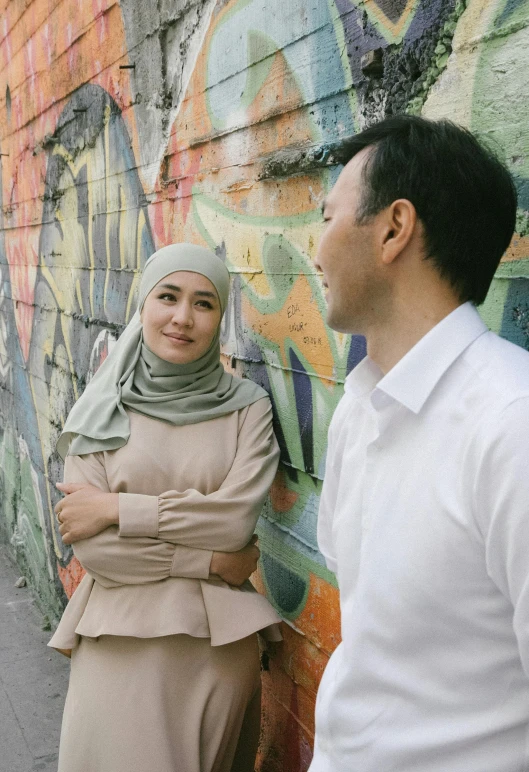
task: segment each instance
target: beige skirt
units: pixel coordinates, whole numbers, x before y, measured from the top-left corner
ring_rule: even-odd
[[[209,640],[183,635],[175,635],[146,639],[104,635],[96,639],[83,638],[72,654],[71,673],[62,726],[58,772],[253,772],[259,736],[260,714],[260,678],[258,645],[256,634],[223,646],[212,647]]]

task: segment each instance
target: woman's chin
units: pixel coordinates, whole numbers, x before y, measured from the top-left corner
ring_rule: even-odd
[[[197,357],[191,352],[187,351],[175,352],[167,352],[167,351],[162,354],[158,354],[159,357],[169,363],[174,364],[187,364],[194,361]]]
[[[187,344],[176,344],[165,340],[155,342],[149,341],[145,341],[149,349],[159,358],[171,364],[186,364],[191,362],[198,358],[196,354],[195,346]]]

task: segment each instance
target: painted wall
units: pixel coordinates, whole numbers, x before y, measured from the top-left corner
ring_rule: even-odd
[[[283,462],[259,525],[262,561],[257,582],[286,619],[285,640],[264,660],[265,718],[259,769],[263,772],[303,772],[310,763],[315,692],[328,656],[339,640],[338,596],[334,577],[326,570],[316,545],[316,515],[323,474],[327,428],[346,374],[364,355],[364,341],[335,334],[325,326],[322,289],[312,265],[321,228],[320,203],[339,172],[340,140],[377,118],[405,109],[431,117],[451,117],[501,145],[521,193],[518,233],[506,255],[482,312],[492,329],[529,348],[529,97],[529,0],[121,0],[0,0],[0,526],[52,621],[80,579],[81,568],[60,541],[52,513],[61,467],[53,446],[66,414],[132,314],[139,270],[154,249],[177,239],[210,245],[226,260],[233,277],[233,290],[222,334],[225,363],[267,387],[273,401]]]

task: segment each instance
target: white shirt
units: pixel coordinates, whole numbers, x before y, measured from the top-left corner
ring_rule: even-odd
[[[341,597],[342,640],[325,670],[317,699],[315,753],[310,772],[521,772],[529,770],[529,353],[489,332],[471,304],[456,309],[416,344],[385,377],[368,357],[347,377],[345,393],[331,422],[327,463],[318,524],[318,543],[329,568],[337,574]]]

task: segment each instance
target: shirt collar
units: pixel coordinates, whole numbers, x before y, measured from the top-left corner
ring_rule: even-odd
[[[417,414],[421,409],[439,381],[447,370],[471,343],[488,330],[472,303],[467,302],[454,310],[423,337],[377,384],[375,387]]]
[[[415,413],[419,413],[424,404],[441,378],[451,365],[487,328],[473,305],[469,302],[458,307],[432,329],[384,376],[381,370],[369,357],[365,357],[346,378],[345,387],[346,392],[359,396],[373,392],[382,392]]]
[[[383,376],[382,372],[376,363],[367,356],[347,375],[345,382],[345,391],[350,394],[356,397],[371,393]]]

